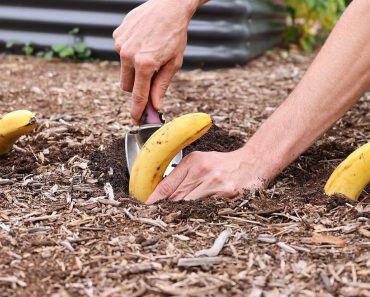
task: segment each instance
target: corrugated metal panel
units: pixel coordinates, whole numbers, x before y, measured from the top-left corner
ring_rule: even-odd
[[[112,59],[118,58],[114,51],[114,45],[111,37],[112,31],[121,23],[124,14],[145,1],[131,0],[39,0],[31,1],[9,0],[2,0],[0,4],[0,41],[7,41],[11,40],[23,43],[30,42],[41,47],[49,46],[53,44],[72,43],[74,38],[65,33],[75,27],[79,27],[83,39],[94,52],[97,57]],[[214,0],[201,7],[190,23],[188,46],[185,53],[185,65],[204,65],[213,66],[241,64],[261,53],[279,42],[284,28],[284,15],[279,7],[266,1],[238,0]]]

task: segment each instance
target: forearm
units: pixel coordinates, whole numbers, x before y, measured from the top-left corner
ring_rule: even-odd
[[[311,145],[320,136],[336,122],[370,87],[370,1],[364,0],[355,0],[345,12],[314,61],[296,88],[286,100],[259,129],[243,149],[244,155],[254,156],[257,167],[257,174],[269,180],[286,167]]]
[[[190,7],[191,5],[191,9],[192,15],[194,14],[198,7],[204,4],[210,0],[186,0],[189,1]],[[183,0],[178,0],[181,1],[185,1]]]

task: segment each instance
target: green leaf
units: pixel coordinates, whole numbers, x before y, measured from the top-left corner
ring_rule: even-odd
[[[75,52],[74,53],[74,49],[72,47],[68,47],[66,48],[60,52],[59,53],[59,57],[64,58],[69,57],[73,57]]]
[[[88,48],[86,44],[83,42],[77,42],[74,46],[74,48],[77,53],[81,53],[81,54],[85,52]]]
[[[44,51],[38,51],[36,54],[37,57],[44,57],[45,53]]]
[[[26,55],[32,55],[33,51],[34,53],[34,49],[30,44],[26,44],[22,49],[23,53]]]
[[[285,33],[285,41],[286,43],[290,43],[298,38],[299,34],[299,32],[296,26],[290,26],[286,28]]]
[[[291,15],[292,21],[292,27],[297,28],[295,30],[289,27],[286,29],[285,36],[285,42],[296,42],[299,38],[299,42],[304,50],[308,51],[312,51],[316,44],[320,43],[322,39],[317,37],[326,36],[329,31],[333,28],[340,15],[348,4],[349,0],[284,0],[287,6]],[[298,33],[298,37],[294,35]]]
[[[53,51],[49,50],[50,51],[46,51],[44,54],[44,58],[48,60],[51,60],[49,59],[53,58],[54,54]]]
[[[51,47],[54,52],[59,53],[66,49],[67,48],[69,47],[65,44],[55,44],[51,46]]]
[[[5,47],[8,49],[12,48],[15,44],[17,42],[13,40],[8,40],[10,41],[6,41]]]
[[[90,49],[86,49],[83,53],[80,53],[78,54],[78,58],[84,59],[84,60],[89,58],[91,57],[91,53],[92,53]]]
[[[75,35],[79,33],[80,31],[81,30],[77,27],[74,28],[67,33],[70,35]]]
[[[309,35],[304,38],[301,38],[300,42],[303,48],[306,52],[312,52],[315,42],[315,38],[313,36]]]
[[[314,9],[314,8],[316,4],[317,0],[316,1],[314,0],[304,0],[304,1],[310,9]]]

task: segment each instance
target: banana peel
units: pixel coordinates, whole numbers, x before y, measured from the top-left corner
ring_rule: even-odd
[[[3,156],[9,153],[16,141],[22,136],[30,132],[35,129],[38,125],[35,115],[31,112],[27,110],[18,110],[6,114],[0,118],[0,156]]]
[[[326,195],[341,194],[352,200],[356,201],[359,197],[365,187],[369,184],[370,180],[370,142],[357,149],[346,158],[334,171],[328,180],[324,188],[325,193]]]
[[[152,135],[146,142],[136,158],[130,175],[129,188],[130,195],[145,203],[151,194],[162,179],[164,172],[175,155],[184,148],[199,138],[207,132],[212,125],[212,119],[208,114],[202,113],[193,113],[181,116],[165,124]]]

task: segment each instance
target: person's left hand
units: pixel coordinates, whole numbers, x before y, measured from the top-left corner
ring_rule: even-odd
[[[257,176],[254,163],[245,158],[245,153],[241,150],[227,153],[213,152],[194,152],[185,157],[169,176],[163,179],[148,199],[145,204],[152,204],[163,199],[167,199],[175,201],[184,200],[193,200],[213,196],[218,196],[228,198],[234,197],[241,193],[245,189],[258,188],[262,187],[264,183],[261,177]]]

